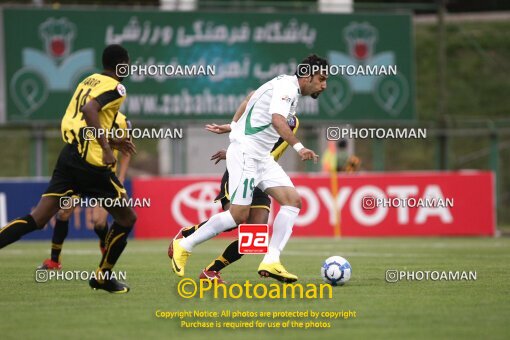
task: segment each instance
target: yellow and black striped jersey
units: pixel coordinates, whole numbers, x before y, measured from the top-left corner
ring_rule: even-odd
[[[126,96],[126,89],[118,80],[106,75],[96,73],[84,79],[77,87],[63,117],[61,125],[61,131],[64,142],[77,145],[78,151],[84,160],[93,165],[102,167],[106,166],[102,161],[103,151],[96,138],[89,140],[84,138],[83,129],[88,126],[80,109],[91,99],[95,99],[100,104],[101,108],[99,112],[99,120],[101,128],[108,132],[113,129],[118,111]]]
[[[278,161],[279,159],[283,154],[287,148],[289,146],[287,142],[282,139],[281,136],[275,144],[271,152],[271,156],[273,157],[275,161]],[[293,133],[295,135],[299,127],[299,121],[296,115],[289,115],[287,122]]]

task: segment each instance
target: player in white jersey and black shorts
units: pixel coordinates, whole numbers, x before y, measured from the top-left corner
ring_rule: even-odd
[[[288,272],[280,262],[280,255],[291,235],[293,226],[301,207],[301,199],[289,177],[277,162],[270,156],[271,150],[280,137],[295,149],[303,161],[308,160],[318,161],[318,155],[303,146],[292,132],[287,123],[288,116],[296,111],[297,102],[300,96],[311,96],[316,99],[326,88],[327,74],[326,69],[328,65],[326,60],[315,55],[311,55],[303,60],[299,66],[310,65],[310,70],[319,70],[309,74],[281,75],[265,83],[256,90],[249,100],[245,110],[240,114],[236,113],[231,124],[230,143],[226,157],[227,167],[229,174],[229,188],[231,204],[229,210],[212,216],[201,228],[187,238],[174,240],[174,252],[172,260],[172,267],[177,276],[184,276],[185,265],[194,247],[224,231],[232,228],[247,220],[255,187],[259,188],[277,201],[281,207],[273,223],[273,234],[269,243],[268,251],[258,269],[259,275],[271,277],[286,282],[293,282],[297,280],[297,276]]]

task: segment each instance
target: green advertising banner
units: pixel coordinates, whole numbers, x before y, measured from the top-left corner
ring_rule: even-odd
[[[130,75],[124,82],[128,94],[122,109],[132,120],[160,121],[230,119],[246,94],[279,74],[293,74],[300,60],[312,53],[326,57],[331,65],[327,89],[317,100],[307,97],[299,99],[298,114],[306,121],[342,121],[351,122],[372,120],[393,121],[415,120],[414,89],[414,61],[411,19],[409,15],[306,14],[166,12],[159,11],[102,10],[3,9],[7,122],[57,121],[61,118],[78,82],[91,73],[101,71],[101,51],[107,44],[120,43],[130,52],[132,65],[138,65],[138,73]]]

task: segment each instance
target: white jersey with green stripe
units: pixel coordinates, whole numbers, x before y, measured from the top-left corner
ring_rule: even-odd
[[[230,135],[230,142],[239,144],[244,153],[256,159],[263,159],[269,157],[274,144],[279,140],[280,136],[271,123],[273,114],[280,114],[286,119],[291,114],[295,114],[296,108],[300,94],[298,79],[296,76],[280,75],[264,84],[256,90],[250,99],[242,116],[234,126]]]

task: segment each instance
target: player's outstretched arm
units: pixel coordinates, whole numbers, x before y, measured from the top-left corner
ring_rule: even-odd
[[[218,124],[207,124],[205,127],[207,131],[209,131],[217,134],[221,134],[231,132],[231,128],[230,124],[216,125]],[[243,101],[238,108],[235,114],[234,115],[232,122],[236,123],[240,118],[245,111],[248,103],[250,99],[254,92],[255,91],[251,91],[248,95]]]
[[[304,147],[298,151],[298,153],[300,156],[302,161],[309,160],[313,160],[315,165],[316,164],[317,164],[319,159],[319,155],[318,155],[312,150],[311,150]]]
[[[240,105],[235,113],[232,121],[235,122],[237,122],[241,117],[245,111],[248,103],[252,96],[254,92],[253,90],[252,92],[250,92]]]
[[[124,155],[129,156],[137,153],[135,145],[130,136],[129,131],[132,130],[132,125],[130,121],[126,119],[123,122],[122,118],[119,123],[126,126],[122,128],[127,137],[123,138],[109,138],[108,140],[111,147],[119,151]],[[121,114],[120,110],[118,113]]]
[[[216,153],[212,155],[210,160],[216,160],[215,163],[216,164],[217,164],[222,160],[226,159],[226,150],[223,149],[216,152]]]
[[[118,177],[119,180],[123,185],[124,183],[129,165],[131,158],[131,154],[127,153],[127,154],[122,153],[120,156],[119,164]]]
[[[282,138],[297,151],[303,161],[308,160],[312,160],[317,164],[319,156],[313,151],[304,147],[299,141],[290,128],[284,116],[276,113],[272,115],[272,124],[275,129]]]
[[[299,141],[290,128],[285,117],[279,114],[275,113],[276,114],[272,114],[272,124],[275,129],[278,133],[283,139],[285,141],[290,145],[294,145],[298,143],[299,143]]]
[[[97,133],[101,127],[99,120],[99,111],[101,110],[101,106],[95,99],[91,99],[81,108],[81,112],[82,112],[88,127],[95,129],[96,133],[96,138],[103,151],[103,161],[105,165],[109,166],[113,166],[116,161],[112,150],[104,134]]]
[[[217,134],[222,134],[230,132],[231,130],[230,124],[227,124],[219,125],[212,123],[214,124],[207,124],[205,127],[206,130]]]
[[[112,138],[108,140],[111,147],[112,148],[118,150],[123,154],[126,155],[130,155],[135,154],[137,153],[135,144],[134,144],[130,138]]]

